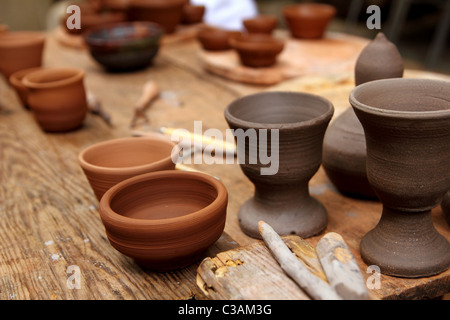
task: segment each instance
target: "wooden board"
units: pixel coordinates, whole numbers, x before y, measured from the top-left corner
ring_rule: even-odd
[[[281,82],[285,80],[302,76],[317,75],[329,75],[347,73],[353,70],[357,59],[361,51],[368,43],[365,39],[333,33],[328,33],[323,39],[317,40],[305,40],[290,38],[285,39],[285,47],[282,53],[278,57],[277,63],[273,66],[265,68],[254,68],[243,66],[236,51],[232,50],[217,52],[199,50],[199,57],[203,64],[205,69],[213,73],[228,79],[241,82],[259,85],[273,85]]]

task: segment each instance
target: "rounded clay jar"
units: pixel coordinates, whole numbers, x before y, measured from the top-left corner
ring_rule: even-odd
[[[35,118],[43,130],[50,132],[64,132],[73,130],[78,128],[82,125],[87,113],[87,109],[86,94],[84,86],[84,77],[85,73],[82,69],[66,68],[44,68],[27,74],[22,80],[23,84],[27,89],[28,93],[27,101],[34,114]]]
[[[79,163],[86,177],[98,200],[100,201],[104,193],[117,183],[137,175],[158,171],[175,169],[175,164],[172,160],[172,152],[174,152],[176,145],[169,140],[153,137],[129,137],[110,140],[98,143],[84,149],[79,155]]]
[[[126,180],[113,187],[105,194],[100,203],[100,214],[109,240],[112,246],[123,254],[134,259],[141,266],[152,270],[163,271],[182,268],[191,264],[202,258],[206,249],[218,240],[222,234],[225,226],[228,197],[225,186],[215,177],[202,173],[171,170],[151,173],[137,176]]]

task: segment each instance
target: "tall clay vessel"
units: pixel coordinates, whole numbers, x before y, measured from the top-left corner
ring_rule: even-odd
[[[326,133],[324,141],[323,160],[323,166],[328,177],[340,192],[346,195],[361,198],[377,198],[367,179],[366,172],[366,143],[363,129],[352,108],[349,108],[330,124],[329,128]],[[367,45],[361,53],[357,61],[355,69],[355,84],[359,85],[370,81],[389,78],[402,78],[404,69],[402,58],[395,45],[388,40],[383,33],[379,33],[373,41]]]

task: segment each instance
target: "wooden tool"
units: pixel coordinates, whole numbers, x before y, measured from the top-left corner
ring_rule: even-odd
[[[160,89],[158,85],[155,81],[149,80],[151,81],[146,82],[143,87],[142,94],[138,100],[134,108],[134,114],[130,125],[132,129],[133,128],[137,127],[139,120],[143,121],[143,125],[149,124],[150,120],[145,113],[146,110],[154,99],[158,98],[160,93]]]
[[[87,102],[88,108],[91,113],[99,116],[100,117],[110,126],[112,125],[111,118],[111,116],[107,113],[106,113],[102,107],[101,103],[97,98],[95,95],[88,91],[87,94]]]

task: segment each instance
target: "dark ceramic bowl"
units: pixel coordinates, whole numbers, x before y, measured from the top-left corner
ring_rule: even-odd
[[[241,32],[237,31],[230,31],[217,28],[210,27],[206,27],[199,31],[197,35],[197,38],[201,45],[204,50],[211,51],[221,51],[230,50],[231,48],[229,41],[229,39],[241,35]]]
[[[93,58],[106,69],[113,72],[130,71],[142,69],[150,65],[158,52],[160,44],[160,39],[163,34],[163,30],[159,25],[149,22],[132,22],[128,23],[122,23],[96,28],[85,34],[85,41]]]
[[[271,34],[278,24],[278,19],[276,16],[268,15],[259,15],[259,16],[252,18],[243,20],[243,23],[246,29],[249,33],[256,33]]]

